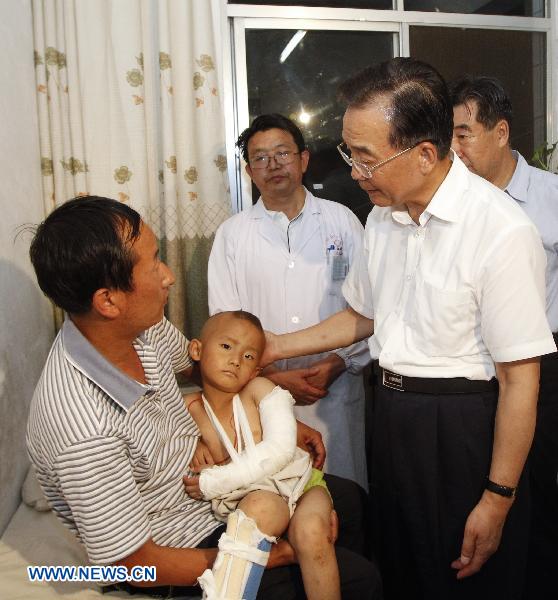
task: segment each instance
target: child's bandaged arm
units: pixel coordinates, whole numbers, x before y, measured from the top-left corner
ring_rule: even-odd
[[[262,440],[249,452],[244,451],[236,461],[223,466],[217,466],[205,469],[200,473],[199,487],[205,499],[210,500],[229,493],[234,490],[245,487],[279,471],[292,461],[296,449],[297,427],[292,408],[294,401],[290,393],[282,388],[276,387],[259,402],[259,411],[262,430]]]

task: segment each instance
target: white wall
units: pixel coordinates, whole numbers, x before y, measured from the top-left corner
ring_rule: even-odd
[[[25,447],[25,429],[29,403],[53,336],[53,323],[50,305],[39,290],[28,258],[29,234],[16,236],[17,228],[24,224],[36,224],[44,218],[41,190],[40,158],[35,91],[31,11],[30,0],[0,0],[0,491],[0,533],[4,529],[20,500],[20,488],[28,463]]]

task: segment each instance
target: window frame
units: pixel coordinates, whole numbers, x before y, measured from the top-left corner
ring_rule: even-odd
[[[558,0],[546,0],[545,11],[546,17],[511,17],[507,16],[409,11],[403,10],[403,0],[395,0],[396,9],[388,10],[290,6],[286,7],[256,5],[226,4],[226,11],[228,39],[224,39],[224,95],[227,163],[233,212],[237,212],[251,205],[252,200],[250,179],[245,172],[242,159],[236,151],[234,144],[240,132],[249,125],[245,33],[247,29],[293,29],[385,32],[394,33],[394,56],[410,56],[410,27],[414,26],[471,28],[535,32],[545,33],[546,39],[546,139],[558,142],[558,77],[553,76],[558,60]]]

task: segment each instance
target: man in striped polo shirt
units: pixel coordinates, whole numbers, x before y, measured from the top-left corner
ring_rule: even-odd
[[[184,407],[175,373],[191,374],[186,338],[164,318],[164,309],[174,277],[170,269],[160,260],[156,238],[136,211],[116,201],[92,196],[71,200],[55,210],[38,228],[29,252],[42,291],[69,315],[54,343],[32,400],[27,435],[28,449],[42,487],[55,514],[74,532],[87,550],[90,561],[97,564],[156,565],[158,586],[193,586],[198,576],[213,563],[222,526],[212,515],[210,504],[189,498],[181,481],[194,455],[200,432]],[[373,598],[379,584],[375,568],[363,558],[340,547],[338,558],[346,597]],[[266,598],[299,598],[291,566],[267,571],[261,586]],[[296,563],[292,548],[284,541],[274,547],[269,564],[274,567]],[[300,430],[299,441],[306,441],[320,454],[324,448],[311,430]]]

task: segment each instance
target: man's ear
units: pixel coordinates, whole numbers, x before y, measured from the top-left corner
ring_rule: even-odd
[[[250,163],[246,163],[245,168],[245,170],[249,177],[252,179],[252,170],[249,164]]]
[[[421,142],[418,149],[419,153],[419,161],[420,169],[423,174],[427,174],[431,172],[437,164],[438,160],[438,152],[436,146],[431,142],[425,141],[427,142]]]
[[[301,159],[302,173],[306,173],[308,166],[310,155],[309,151],[306,149],[300,153],[301,155]]]
[[[123,298],[123,293],[117,290],[113,290],[106,288],[100,288],[93,293],[92,300],[92,309],[94,310],[100,315],[108,319],[115,319],[121,314]]]
[[[509,124],[506,119],[502,119],[495,125],[495,131],[497,135],[498,143],[499,147],[504,147],[509,145],[509,137],[510,133]]]
[[[188,352],[190,356],[193,360],[198,361],[201,359],[202,347],[202,342],[198,339],[192,339],[189,344],[188,348]]]

